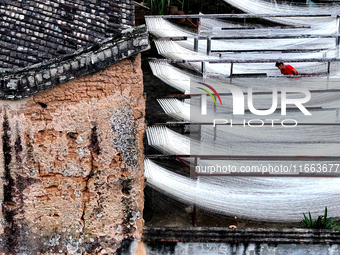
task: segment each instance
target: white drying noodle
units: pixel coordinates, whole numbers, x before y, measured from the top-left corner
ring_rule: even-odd
[[[301,28],[290,28],[292,29],[285,28],[271,27],[267,28],[247,29],[248,25],[235,25],[229,22],[217,21],[209,18],[205,18],[203,14],[202,16],[201,21],[203,28],[208,30],[204,33],[207,35],[229,35],[246,36],[257,35],[255,36],[266,35],[297,35],[306,34],[310,35],[329,34],[335,33],[336,29],[336,19],[333,17],[327,19],[327,21],[321,23],[319,22],[311,27]],[[145,19],[148,31],[157,37],[190,37],[186,40],[183,40],[184,43],[188,42],[192,43],[190,49],[192,48],[193,37],[198,36],[198,34],[182,28],[179,26],[172,23],[165,19],[158,17],[149,17]],[[274,46],[268,42],[268,47],[273,48],[276,44],[288,46],[286,42],[275,41]],[[233,30],[224,32],[221,28],[232,28]],[[305,38],[302,42],[306,42]]]
[[[274,49],[278,47],[282,47],[282,49],[286,49],[313,48],[314,44],[327,48],[331,47],[335,45],[335,39],[322,39],[322,40],[314,38],[310,39],[306,39],[274,40],[252,40],[252,44],[249,44],[249,40],[229,40],[225,41],[221,40],[213,41],[216,45],[222,41],[220,49],[257,49],[255,48],[263,49],[265,47],[269,49]],[[282,35],[289,34],[296,35],[307,34],[311,35],[316,34],[334,34],[336,31],[336,23],[334,18],[326,23],[316,25],[311,28],[297,29],[269,29],[233,30],[232,35],[241,35],[245,36],[256,35]],[[148,18],[148,31],[159,37],[174,36],[172,37],[179,36],[197,36],[197,34],[187,31],[175,25],[164,19],[158,18]],[[176,42],[189,50],[193,49],[193,38],[189,38],[186,40]],[[200,40],[199,46],[203,53],[207,49],[204,41]],[[158,29],[153,28],[151,24],[158,25]],[[221,35],[220,31],[217,35]],[[227,32],[225,33],[229,34],[232,32]],[[206,19],[202,19],[204,22]]]
[[[310,28],[298,29],[269,29],[235,30],[232,31],[233,35],[249,35],[253,34],[258,35],[266,35],[273,34],[271,35],[288,34],[328,34],[335,33],[336,29],[336,21],[334,17],[326,19],[328,20],[322,23],[319,21],[314,25]],[[150,32],[160,36],[192,36],[196,34],[190,32],[179,27],[173,24],[166,20],[158,18],[148,18],[148,24],[153,24],[153,26],[149,25],[148,26]],[[286,40],[274,40],[268,43],[265,43],[266,47],[275,48],[279,45],[285,46],[285,50],[291,48],[296,49],[299,44],[295,43],[301,41],[302,46],[299,47],[302,48],[311,47],[308,45],[314,45],[311,43],[317,39],[301,39],[296,40],[291,40],[294,42],[287,44]],[[241,47],[249,47],[249,40],[237,40],[235,43],[230,45],[230,49],[238,49],[239,44],[246,44]],[[210,19],[205,19],[203,14],[202,17],[202,25],[217,22]],[[192,39],[187,39],[189,40],[183,41],[183,45],[187,43],[189,49],[192,49],[193,41]],[[230,27],[234,26],[229,23],[219,22],[217,26]],[[252,40],[251,48],[253,48],[256,44],[256,40]],[[260,41],[260,46],[262,50],[263,47],[263,41]],[[323,41],[323,48],[327,47]],[[153,28],[156,24],[157,29]],[[222,32],[218,31],[219,36]],[[205,49],[205,45],[201,47]],[[289,45],[294,46],[289,48]],[[321,41],[318,38],[317,41]],[[334,43],[330,44],[334,46]],[[333,38],[331,41],[334,42]],[[312,18],[314,20],[316,19]],[[182,43],[178,42],[180,44]]]
[[[308,102],[303,104],[306,107],[312,107],[333,108],[339,108],[340,104],[340,91],[318,92],[316,91],[311,93],[311,98]],[[268,94],[253,94],[252,97],[253,105],[257,108],[261,109],[265,109],[269,108],[272,104],[272,100],[273,96],[272,92]],[[216,108],[217,114],[219,114],[219,110],[223,114],[227,112],[231,112],[233,107],[233,97],[230,95],[220,95],[223,105]],[[286,97],[290,99],[295,98],[303,98],[306,96],[301,93],[296,93],[292,94],[287,94]],[[191,100],[193,106],[199,106],[200,100]],[[209,100],[208,103],[208,108],[210,104],[210,107],[212,110],[215,104]],[[246,96],[244,101],[245,101],[247,105]],[[280,105],[280,101],[278,101],[278,105]],[[248,107],[245,108],[248,109]]]
[[[263,207],[265,208],[265,212],[269,211],[268,210],[268,206]],[[299,219],[301,218],[301,212],[299,212],[298,220]],[[219,202],[217,203],[220,204],[220,200],[219,199],[215,200]],[[314,181],[312,184],[315,189],[314,183],[315,185],[315,183]],[[205,204],[202,206],[210,207]],[[255,216],[251,216],[249,217],[256,218],[256,216]],[[256,206],[256,211],[259,206],[257,205]],[[287,214],[285,214],[285,219],[281,219],[284,220],[285,220]],[[276,189],[277,185],[275,182],[275,187]],[[268,220],[267,214],[266,216],[266,220]],[[270,203],[271,207],[273,204],[274,203]],[[302,193],[298,193],[300,197],[301,194]],[[256,203],[257,203],[257,199],[259,198],[256,198]],[[299,186],[300,188],[300,183],[298,184]],[[201,201],[202,201],[202,199],[198,199]],[[166,180],[169,180],[167,177]],[[217,195],[220,197],[220,194]],[[282,213],[282,210],[279,211]],[[266,183],[268,182],[266,179]],[[313,201],[314,202],[315,202],[314,198]],[[281,201],[280,199],[280,203],[281,205]],[[273,219],[275,220],[278,218]],[[218,183],[221,184],[221,182]],[[181,187],[183,187],[182,184]],[[285,187],[287,187],[286,184]],[[288,212],[287,212],[288,214],[290,213]],[[242,190],[243,192],[243,187]],[[241,200],[244,201],[246,200]],[[322,211],[323,207],[321,210]],[[226,210],[221,210],[224,211]],[[244,178],[243,180],[245,180]],[[183,197],[182,195],[181,197]],[[248,202],[247,204],[249,204]],[[290,218],[289,220],[291,220]]]
[[[301,220],[303,212],[311,211],[313,216],[322,214],[326,205],[331,217],[339,216],[340,206],[340,197],[338,193],[338,188],[340,184],[340,179],[336,178],[286,178],[282,177],[278,178],[246,177],[199,177],[196,181],[192,179],[176,174],[159,166],[146,158],[145,163],[145,176],[149,185],[174,198],[189,204],[193,204],[211,211],[214,211],[231,216],[235,216],[242,219],[246,218],[255,220],[283,222],[296,222]]]
[[[194,123],[207,122],[212,124],[215,119],[215,123],[223,123],[226,119],[230,124],[230,120],[232,120],[234,124],[242,124],[245,120],[246,124],[247,122],[254,119],[259,119],[252,114],[248,113],[238,116],[231,113],[227,114],[222,114],[218,116],[213,115],[213,111],[206,115],[201,115],[201,109],[197,107],[191,107],[188,103],[179,101],[175,104],[184,104],[176,109],[171,106],[173,102],[166,99],[162,99],[162,107],[165,112],[176,120]],[[263,121],[267,123],[271,123],[271,119],[275,119],[274,123],[281,123],[281,121],[289,119],[293,119],[300,123],[340,123],[340,109],[334,108],[335,109],[329,108],[330,109],[314,110],[308,110],[313,116],[307,115],[302,115],[301,112],[297,111],[292,112],[287,110],[287,116],[282,116],[280,111],[269,116],[261,118],[262,119],[268,119],[268,121]],[[287,125],[292,125],[295,123],[292,121],[287,121]],[[252,121],[250,122],[254,125],[260,121],[255,122]]]
[[[202,135],[201,142],[210,142],[214,141],[214,137],[216,134],[215,142],[222,141],[247,143],[259,143],[263,142],[278,143],[325,143],[340,143],[340,125],[335,126],[331,125],[325,126],[298,126],[293,128],[289,128],[281,126],[264,126],[260,128],[246,128],[242,126],[218,126],[216,133],[213,126],[202,126]]]
[[[285,183],[284,178],[277,179],[269,178],[239,178],[235,177],[226,179],[231,182],[227,185],[219,179],[215,182],[205,178],[199,178],[204,179],[204,183],[194,183],[190,180],[179,180],[175,175],[176,180],[172,182],[173,173],[169,172],[167,176],[162,178],[158,173],[151,173],[149,165],[146,168],[146,177],[159,175],[155,178],[148,179],[148,183],[153,185],[164,192],[169,193],[173,196],[190,203],[194,200],[199,206],[233,215],[247,217],[261,220],[286,221],[301,220],[301,212],[309,210],[311,207],[316,208],[312,213],[322,213],[325,205],[331,208],[338,197],[336,192],[338,184],[336,179],[331,179],[327,184],[325,178],[317,180],[322,182],[319,188],[314,178],[308,185],[307,182],[308,178],[304,178],[302,182],[300,178],[288,179]],[[168,132],[169,137],[163,134],[163,138],[167,140],[167,146],[163,146],[161,139],[157,139],[157,147],[171,154],[178,152],[178,146],[181,146],[180,155],[191,150],[187,143],[188,139],[183,137],[179,138],[174,136]],[[229,190],[232,190],[231,194],[220,189],[220,187],[232,187],[233,183],[235,186]],[[229,195],[228,202],[224,203],[221,194]],[[187,183],[194,184],[194,191],[187,186],[183,185]],[[245,187],[239,183],[236,184],[236,179],[248,185]],[[191,145],[195,147],[196,141],[190,141]],[[253,188],[253,186],[262,181],[261,185]],[[284,192],[284,188],[287,188],[287,193],[283,197]],[[196,189],[200,185],[204,186],[203,189]],[[207,195],[212,189],[216,192]],[[292,198],[292,191],[297,191]],[[339,211],[335,207],[330,210]],[[326,187],[330,189],[323,193]],[[252,190],[247,194],[243,194],[249,190]],[[215,186],[209,185],[209,182],[214,184]],[[154,182],[161,181],[158,185]],[[176,110],[181,109],[177,105]],[[315,190],[317,194],[310,191]],[[264,187],[268,188],[264,191]],[[273,208],[277,209],[274,212]],[[292,183],[296,181],[295,185]],[[334,190],[336,195],[334,197]]]
[[[174,135],[173,133],[174,132],[169,129],[165,129],[162,127],[154,127],[150,128],[147,128],[146,132],[147,132],[148,145],[152,146],[166,154],[178,154],[179,149],[171,146],[175,143],[175,146],[181,145],[182,146],[180,150],[183,154],[188,155],[190,154],[190,138],[188,137],[182,137]]]
[[[223,32],[222,28],[235,29],[236,31],[240,31],[236,29],[245,29],[249,28],[249,30],[260,29],[258,30],[264,29],[264,26],[259,24],[252,24],[244,23],[244,21],[241,25],[238,19],[236,19],[232,21],[228,21],[220,19],[206,18],[204,14],[200,14],[203,16],[200,20],[200,33],[201,35],[220,34]]]
[[[169,59],[182,60],[219,60],[217,56],[208,55],[198,52],[191,51],[180,46],[176,42],[163,40],[155,40],[155,44],[157,48],[158,53]],[[234,66],[234,73],[265,73],[270,76],[276,76],[280,73],[273,63],[236,63]],[[312,74],[323,73],[327,72],[327,63],[305,63],[302,62],[293,64],[300,73],[308,73]],[[230,75],[230,64],[220,63],[206,63],[205,67],[207,76]],[[182,64],[186,67],[193,69],[201,73],[201,62],[191,62]],[[321,58],[320,53],[301,53],[306,58],[316,57]],[[276,55],[276,58],[273,54],[269,59],[279,59],[278,56],[282,57],[283,55]],[[339,75],[340,70],[333,70],[333,76]],[[240,59],[244,58],[244,55],[236,57],[236,55],[231,59]],[[300,54],[298,58],[302,58]],[[314,57],[313,54],[317,54]]]
[[[190,117],[190,104],[187,104],[176,99],[159,99],[156,101],[158,101],[165,113],[171,116],[176,119],[181,120],[187,120],[187,116],[189,115]]]
[[[211,79],[207,79],[203,80],[201,77],[198,79],[194,77],[191,82],[193,88],[202,84],[198,82],[203,82],[214,87],[220,93],[226,92],[230,92],[225,85],[228,84],[234,85],[243,90],[243,92],[247,92],[248,88],[252,88],[253,92],[272,92],[274,86],[277,88],[289,87],[302,88],[306,88],[310,91],[317,90],[330,90],[339,89],[339,85],[340,79],[336,77],[303,77],[299,78],[283,77],[279,79],[277,78],[239,78]]]
[[[188,155],[192,154],[203,155],[249,155],[284,156],[339,156],[340,145],[335,143],[315,143],[311,142],[301,143],[273,143],[269,141],[265,141],[261,143],[235,142],[217,141],[206,139],[202,142],[182,135],[163,127],[154,128],[150,126],[147,130],[148,141],[150,146],[152,146],[166,154],[179,155]]]
[[[162,18],[158,17],[146,17],[145,19],[147,28],[149,32],[158,37],[168,37],[166,36],[173,37],[194,36],[197,35],[197,34],[181,28],[166,20]]]
[[[198,107],[194,108],[187,103],[178,101],[175,103],[181,106],[176,109],[172,107],[173,101],[166,99],[162,99],[161,102],[162,102],[161,106],[166,113],[176,119],[180,121],[190,122],[194,123],[205,122],[214,123],[214,119],[216,123],[223,123],[223,120],[228,120],[228,121],[232,119],[234,124],[242,123],[245,121],[247,122],[254,119],[254,118],[258,119],[258,117],[254,117],[254,115],[247,113],[244,115],[234,115],[231,113],[226,113],[218,115],[214,115],[212,110],[208,115],[201,115],[201,111]],[[328,108],[320,110],[318,109],[315,110],[309,109],[309,112],[313,115],[303,115],[297,110],[291,111],[287,110],[287,114],[284,116],[282,116],[280,111],[269,116],[265,116],[261,119],[269,119],[265,122],[271,123],[270,119],[276,120],[275,123],[281,122],[285,119],[293,119],[297,121],[297,123],[340,123],[340,119],[339,115],[340,109],[338,108]],[[292,125],[294,121],[287,121],[287,126],[289,123]],[[252,122],[255,125],[260,122]]]
[[[241,0],[243,1],[235,0],[223,0],[233,6],[247,13],[252,14],[262,13],[265,14],[289,14],[293,15],[306,14],[336,14],[339,10],[339,6],[337,5],[330,6],[326,5],[318,5],[318,7],[313,8],[285,5],[287,4],[276,4],[267,2],[260,0]],[[320,22],[327,21],[329,17],[272,17],[265,18],[264,19],[277,22],[282,24],[295,25],[308,25],[319,24]]]
[[[327,38],[321,39],[315,38],[297,39],[279,39],[252,39],[250,44],[248,39],[242,39],[234,40],[230,39],[226,40],[212,40],[212,50],[225,50],[268,49],[312,49],[319,48],[324,49],[333,48],[335,45],[335,38]],[[248,29],[219,30],[221,31],[216,30],[210,35],[224,36],[222,35],[229,36],[231,35],[236,36],[261,36],[300,35],[321,35],[336,34],[336,22],[335,18],[324,23],[316,25],[310,28],[296,29],[281,29],[276,27],[272,28]],[[192,49],[192,43],[190,39],[176,42],[180,45],[188,49]],[[205,40],[200,40],[199,45],[199,52],[206,52],[206,44]],[[202,22],[210,23],[213,20],[202,18]],[[220,22],[221,27],[230,27],[227,22],[225,26]],[[176,29],[175,25],[172,29]]]
[[[204,79],[200,76],[190,74],[165,62],[151,60],[149,63],[154,75],[169,85],[187,94],[195,94],[203,92],[196,87],[202,87],[202,83],[208,84],[217,89],[219,93],[224,92],[229,92],[225,87],[226,84],[234,85],[242,89],[245,93],[250,86],[254,92],[260,92],[271,91],[274,83],[278,88],[285,87],[304,87],[310,90],[335,89],[339,88],[338,84],[339,80],[335,78],[332,78],[325,81],[320,79],[320,77],[315,78],[305,77],[298,79],[285,78],[283,79],[269,78],[265,79],[251,78],[233,78],[232,80],[229,78],[221,78],[217,79],[207,78]]]
[[[157,77],[169,85],[185,93],[186,91],[190,91],[190,76],[182,72],[175,68],[171,68],[171,65],[157,61],[149,61],[149,64],[153,73],[153,75]]]
[[[338,55],[338,50],[334,49],[335,45],[335,39],[306,39],[254,40],[249,45],[249,40],[213,40],[212,49],[217,49],[221,50],[230,49],[237,50],[265,48],[270,49],[275,49],[279,48],[284,49],[306,49],[307,47],[329,49],[317,52],[291,53],[285,53],[283,58],[294,58],[298,54],[298,58],[304,58],[333,57]],[[165,43],[160,43],[156,44],[160,54],[165,54],[166,57],[181,59],[183,57],[191,59],[205,59],[206,41],[200,41],[199,46],[199,53],[191,51],[194,39],[190,38],[188,40],[177,42],[170,42],[173,44],[185,46],[183,47],[178,47]],[[150,32],[155,33],[160,36],[187,36],[193,34],[185,31],[167,21],[157,18],[148,18],[148,24],[160,23],[160,32],[153,32],[159,30],[155,30],[149,25]],[[271,64],[266,63],[262,64],[249,64],[244,63],[240,64],[235,64],[235,73],[254,72],[258,72],[262,70],[269,70],[269,75],[277,75],[277,69]],[[242,53],[234,54],[236,53],[223,54],[225,58],[231,58],[235,59],[244,58],[250,59],[255,58],[269,58],[273,59],[282,57],[282,53],[275,53],[271,52],[266,54]],[[296,63],[296,67],[300,71],[308,72],[312,71],[312,73],[319,72],[324,72],[328,69],[324,63]],[[303,32],[310,34],[331,33],[335,32],[335,20],[318,26],[313,29],[309,29]],[[214,67],[210,67],[210,64],[207,64],[207,72],[213,74],[226,74],[230,68],[229,64],[218,65],[213,63]],[[191,63],[192,68],[199,70],[200,66],[196,63]],[[296,31],[295,34],[300,34],[304,31]],[[242,35],[248,31],[241,31]],[[216,57],[208,57],[211,59],[216,59]],[[273,31],[283,31],[282,30],[270,30]],[[280,33],[287,33],[286,30]]]
[[[201,101],[200,97],[193,97],[185,102],[182,102],[176,99],[159,99],[158,101],[165,112],[174,118],[182,121],[199,122],[212,122],[216,119],[231,119],[235,120],[235,123],[241,123],[243,118],[247,120],[257,118],[259,118],[247,112],[243,115],[233,115],[233,104],[234,102],[231,95],[227,96],[221,95],[220,96],[224,106],[217,105],[216,109],[212,100],[207,102],[207,108],[208,114],[202,116],[200,106]],[[305,115],[296,108],[296,110],[290,110],[290,105],[287,105],[288,108],[285,116],[280,110],[268,115],[262,117],[266,119],[295,119],[300,123],[339,123],[339,110],[340,92],[331,91],[325,92],[320,92],[312,91],[311,98],[307,103],[303,104],[311,115]],[[272,93],[268,94],[253,95],[253,104],[256,109],[270,109],[272,105]],[[295,95],[289,95],[288,98],[303,98],[300,93]],[[277,107],[280,107],[280,102],[278,102]],[[247,104],[244,110],[248,110]]]

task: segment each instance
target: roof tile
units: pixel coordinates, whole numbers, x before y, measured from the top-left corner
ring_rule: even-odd
[[[64,54],[69,54],[80,48],[97,42],[108,37],[115,37],[120,35],[121,30],[134,25],[134,5],[133,1],[119,0],[84,0],[68,1],[52,0],[48,1],[38,0],[27,1],[23,0],[5,2],[1,0],[0,7],[0,56],[7,56],[1,59],[0,68],[18,68],[23,66],[27,66],[57,57]]]

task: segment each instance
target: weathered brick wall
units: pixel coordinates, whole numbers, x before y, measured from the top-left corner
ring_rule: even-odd
[[[2,178],[0,188],[2,204],[0,233],[1,237],[0,254],[105,254],[112,253],[120,247],[122,240],[140,239],[143,222],[142,217],[144,180],[143,173],[142,138],[144,130],[144,98],[140,54],[113,65],[101,71],[72,80],[25,99],[14,101],[2,100],[0,111],[0,147],[2,151],[0,161]]]

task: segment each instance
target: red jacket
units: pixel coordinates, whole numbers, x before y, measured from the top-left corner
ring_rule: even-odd
[[[296,73],[298,73],[295,69],[295,68],[290,65],[285,65],[285,69],[283,71],[281,68],[280,72],[281,70],[281,74],[286,74],[291,75],[295,74],[293,72],[294,69]]]

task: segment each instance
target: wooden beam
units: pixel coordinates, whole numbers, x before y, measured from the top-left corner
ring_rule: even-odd
[[[262,18],[281,17],[331,17],[335,15],[333,14],[300,14],[296,15],[290,14],[206,14],[202,15],[198,14],[192,14],[188,15],[189,14],[185,15],[146,15],[145,18],[159,18],[170,19],[187,18],[238,18],[242,19],[247,18]]]
[[[318,49],[260,49],[242,50],[232,50],[234,49],[226,50],[211,50],[211,53],[223,53],[234,52],[238,53],[249,52],[275,52],[290,53],[309,52],[317,52],[326,50],[330,50],[327,48],[320,48]]]
[[[164,123],[156,123],[151,126],[166,126],[179,127],[185,125],[213,125],[213,122],[168,122]],[[340,126],[340,123],[298,123],[298,126]],[[277,125],[281,125],[281,123],[271,123],[267,122],[269,123],[264,123],[264,125],[272,125],[276,126]],[[241,123],[233,123],[233,126],[242,126],[245,124]],[[228,125],[230,125],[230,123],[225,124]],[[223,124],[219,124],[217,125],[221,125]]]
[[[251,40],[256,39],[297,39],[304,38],[302,39],[311,38],[336,38],[340,37],[340,34],[336,33],[337,34],[305,34],[293,35],[295,34],[289,35],[290,34],[284,35],[262,35],[258,36],[258,35],[236,36],[231,35],[221,36],[214,36],[208,35],[210,36],[198,35],[192,35],[176,37],[173,36],[169,37],[158,37],[157,40],[171,40],[175,41],[186,40],[189,38],[196,38],[200,40],[205,40],[209,39],[214,40],[234,40],[247,39]]]
[[[188,60],[182,59],[163,59],[149,58],[149,60],[154,61],[170,63],[182,63],[199,62],[220,63],[261,63],[282,62],[340,62],[340,58],[338,57],[336,58],[288,58],[262,59],[229,59],[231,58],[223,59],[224,58],[218,59],[192,59]]]

